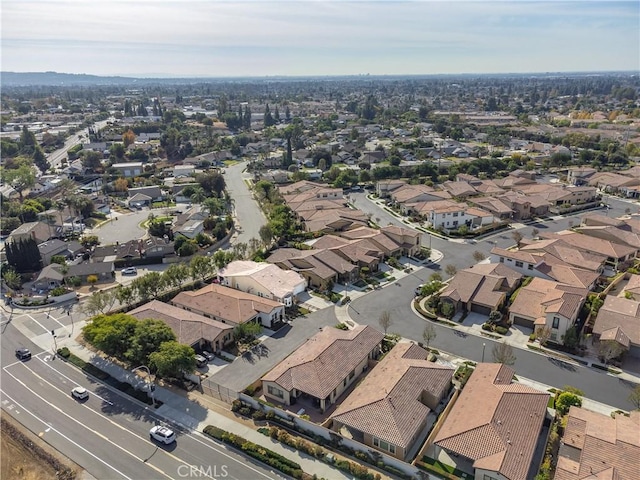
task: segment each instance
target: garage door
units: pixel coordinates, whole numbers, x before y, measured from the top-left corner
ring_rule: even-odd
[[[491,307],[481,306],[483,305],[472,304],[471,309],[472,312],[474,312],[485,315],[489,315],[491,311]]]
[[[517,316],[513,316],[513,323],[516,325],[532,328],[534,327],[534,324],[532,320],[525,318]]]

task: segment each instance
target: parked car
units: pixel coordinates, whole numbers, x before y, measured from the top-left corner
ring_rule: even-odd
[[[17,358],[20,360],[27,360],[31,359],[31,353],[29,349],[22,347],[17,349],[16,349],[15,353]]]
[[[124,275],[135,275],[137,274],[137,270],[136,267],[127,267],[123,269],[121,273]]]
[[[156,425],[150,429],[150,437],[155,440],[159,442],[163,443],[167,445],[172,443],[176,440],[176,436],[174,431],[166,427],[160,425]]]
[[[83,387],[77,386],[72,389],[71,393],[73,397],[79,400],[83,400],[88,398],[89,394],[87,390]]]
[[[426,284],[421,284],[417,286],[414,293],[415,293],[415,296],[420,296],[423,288]]]
[[[207,358],[204,357],[204,356],[197,354],[195,357],[197,367],[203,367],[207,365]]]
[[[207,351],[203,351],[202,354],[202,356],[206,358],[209,362],[210,361],[214,360],[215,357],[216,356],[211,353]]]

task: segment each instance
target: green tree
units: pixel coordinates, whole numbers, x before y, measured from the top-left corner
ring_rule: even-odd
[[[32,188],[35,184],[35,173],[29,160],[23,160],[18,163],[18,168],[9,169],[2,167],[0,170],[0,176],[5,183],[10,185],[15,189],[19,196],[22,203],[23,199],[23,192],[28,189]]]
[[[119,358],[124,358],[124,353],[128,350],[129,346],[130,340],[139,321],[135,317],[124,314],[114,314],[112,315],[99,315],[95,317],[83,327],[83,336],[88,342],[109,355],[113,355]]]
[[[45,153],[39,145],[36,145],[33,154],[33,162],[36,167],[43,173],[50,169],[50,164],[47,159]]]
[[[450,264],[446,265],[444,270],[447,275],[452,277],[456,275],[457,271],[457,269],[454,265]]]
[[[578,346],[579,342],[579,336],[576,328],[572,326],[572,327],[568,328],[563,338],[563,343],[567,348],[574,349]]]
[[[196,367],[195,353],[193,349],[189,346],[181,344],[175,341],[169,341],[161,344],[158,350],[149,355],[149,363],[151,368],[156,372],[158,376],[166,378],[176,378],[181,379],[184,374],[193,372]]]
[[[22,284],[21,277],[13,268],[9,268],[4,271],[2,275],[3,279],[6,284],[10,289],[15,290],[20,288]]]
[[[185,283],[190,277],[190,270],[189,266],[182,263],[173,263],[165,270],[163,274],[166,284],[171,287],[178,287]]]
[[[234,339],[239,343],[249,343],[254,340],[257,335],[261,332],[262,328],[260,324],[255,322],[248,322],[237,325],[234,329],[233,332]]]
[[[218,198],[206,198],[202,203],[203,207],[207,210],[210,216],[216,216],[220,215],[224,212],[225,208],[224,204],[222,200]]]
[[[34,272],[40,270],[42,267],[41,255],[36,242],[32,237],[27,239],[21,239],[16,242],[14,241],[6,243],[5,248],[6,258],[7,262],[16,272],[21,273]]]
[[[160,320],[154,319],[145,319],[138,322],[131,338],[128,350],[125,352],[125,356],[131,363],[138,364],[146,364],[151,353],[159,349],[162,343],[176,340],[176,336],[172,330],[167,324]]]
[[[275,121],[273,118],[268,104],[266,104],[264,112],[264,127],[266,128],[275,125]]]
[[[569,392],[563,392],[558,395],[555,402],[555,407],[558,414],[562,416],[566,415],[569,411],[570,407],[573,406],[582,407],[582,399],[577,395],[573,393]]]
[[[273,232],[270,225],[268,224],[264,224],[266,225],[261,226],[259,230],[259,235],[264,246],[268,247],[273,239]]]
[[[195,280],[199,280],[203,282],[209,277],[213,275],[215,268],[214,264],[211,258],[207,256],[194,256],[191,260],[189,266],[192,278]]]

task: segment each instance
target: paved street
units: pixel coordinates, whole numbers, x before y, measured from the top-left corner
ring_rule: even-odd
[[[241,229],[234,243],[248,243],[251,238],[260,239],[259,232],[260,227],[266,223],[266,220],[258,205],[255,201],[244,180],[246,178],[250,178],[250,175],[243,174],[243,171],[246,167],[246,162],[241,162],[230,167],[226,167],[224,176],[228,193],[234,201],[234,208],[237,219]]]
[[[139,227],[139,224],[147,219],[152,210],[146,208],[142,210],[121,214],[114,214],[113,219],[94,229],[88,230],[86,234],[97,235],[102,245],[106,245],[115,244],[116,242],[125,243],[130,240],[142,238],[147,231]],[[153,210],[154,214],[158,215],[163,214],[163,210]]]
[[[151,409],[142,405],[110,387],[97,381],[59,359],[53,360],[49,352],[42,352],[32,343],[25,345],[33,351],[33,358],[25,362],[17,361],[13,354],[13,345],[23,343],[17,330],[11,326],[3,330],[2,369],[2,409],[11,415],[62,453],[70,457],[96,478],[121,478],[125,479],[158,478],[172,479],[187,476],[192,466],[210,473],[199,476],[211,478],[276,479],[280,477],[245,457],[223,447],[198,433],[185,430],[161,418]],[[168,425],[177,432],[178,439],[175,444],[164,446],[149,439],[149,428],[158,423]],[[79,403],[69,393],[74,386],[83,386],[91,392],[88,400]]]

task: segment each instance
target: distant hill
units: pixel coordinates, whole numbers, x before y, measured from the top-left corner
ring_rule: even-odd
[[[85,74],[74,74],[51,72],[1,72],[0,77],[2,85],[6,87],[35,85],[56,86],[101,85],[111,85],[130,84],[138,80],[130,77],[105,76],[101,76]]]

